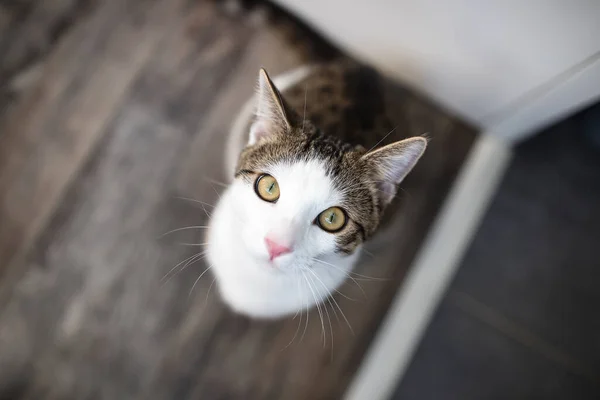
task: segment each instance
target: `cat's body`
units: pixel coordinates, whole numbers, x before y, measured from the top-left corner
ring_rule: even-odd
[[[425,149],[426,139],[420,138],[406,139],[393,124],[392,112],[381,77],[372,70],[352,61],[345,60],[317,66],[303,67],[284,76],[274,84],[264,72],[261,76],[257,96],[246,110],[254,109],[257,117],[249,119],[243,113],[231,132],[227,169],[235,178],[221,197],[211,219],[207,237],[209,262],[217,279],[219,290],[225,302],[239,312],[256,317],[276,317],[297,312],[322,301],[341,285],[356,263],[363,244],[374,236],[383,221],[391,218],[388,207],[400,182],[413,167]]]

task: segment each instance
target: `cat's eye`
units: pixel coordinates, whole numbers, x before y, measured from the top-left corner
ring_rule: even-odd
[[[319,214],[316,220],[319,227],[328,232],[337,232],[344,228],[347,220],[346,214],[341,208],[337,207],[330,207],[324,211]]]
[[[261,174],[257,179],[255,183],[255,191],[258,196],[262,199],[269,202],[275,202],[279,199],[280,193],[279,185],[274,177],[270,175],[266,174]]]

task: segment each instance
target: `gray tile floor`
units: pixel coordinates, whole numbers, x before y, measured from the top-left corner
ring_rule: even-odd
[[[394,398],[404,400],[453,399],[600,399],[600,246],[600,150],[590,142],[590,114],[600,112],[600,107],[595,107],[558,124],[520,145],[494,200],[450,288],[432,321]]]

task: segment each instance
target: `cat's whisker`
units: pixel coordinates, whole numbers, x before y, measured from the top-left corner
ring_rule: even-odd
[[[330,296],[328,296],[327,299],[328,302],[331,307],[331,308],[338,323],[338,327],[340,324],[341,323],[337,312],[333,305],[332,301],[330,301],[334,298]]]
[[[334,334],[330,318],[328,316],[330,329],[331,337],[331,346],[330,361],[333,362],[334,354]],[[338,315],[335,309],[332,304],[330,295],[329,297],[328,295],[327,300],[331,308],[338,323],[338,327],[340,324],[340,320]],[[327,308],[325,305],[325,310],[327,310]]]
[[[218,197],[220,201],[221,198],[221,194],[217,191],[212,182],[209,182],[209,183],[211,186],[213,190],[216,194]]]
[[[177,243],[177,245],[186,246],[205,246],[209,244],[208,242],[202,243],[193,243],[179,242],[181,243]]]
[[[191,226],[174,229],[165,233],[160,236],[159,235],[159,239],[171,234],[177,232],[185,230],[198,229],[207,229],[210,227],[206,226],[201,226],[197,225],[199,226]]]
[[[336,266],[317,259],[313,259],[316,261],[334,268],[345,274],[344,275],[348,278],[351,279],[353,282],[359,289],[362,293],[366,301],[367,297],[366,293],[364,290],[361,286],[356,279],[349,274],[349,271],[346,271]]]
[[[189,260],[202,254],[202,252],[198,252],[200,253],[196,253],[183,260],[178,263],[167,272],[160,280],[160,282],[161,282],[171,274],[176,268]]]
[[[327,309],[327,307],[325,303],[321,303],[323,309],[326,315],[328,320],[328,324],[330,328],[331,344],[332,352],[333,350],[333,345],[334,341],[333,336],[333,329],[332,327],[330,315]],[[308,277],[311,281],[314,285],[315,281],[309,275]],[[324,335],[326,335],[326,332],[324,327]],[[328,292],[327,288],[325,288],[327,293]],[[316,289],[316,284],[315,286],[315,291]],[[328,300],[329,296],[327,296]],[[325,347],[325,342],[324,345]]]
[[[356,276],[358,280],[371,281],[387,281],[391,280],[389,278],[385,278],[373,277],[364,275],[351,271],[347,271],[340,268],[340,267],[330,263],[324,261],[317,258],[312,258],[313,260],[332,267],[337,269],[342,272],[344,272],[350,275]]]
[[[306,299],[305,297],[304,305],[305,303],[305,307],[302,307],[305,309],[306,313],[306,319],[304,329],[302,335],[300,339],[300,342],[302,342],[307,330],[309,320],[310,312],[310,308],[307,297]],[[302,281],[298,280],[299,283],[302,283]]]
[[[323,315],[320,307],[319,302],[310,282],[305,274],[302,271],[302,275],[305,280],[306,280],[308,287],[311,292],[312,295],[320,318],[322,330],[323,346],[324,347],[326,346],[326,342],[325,329]]]
[[[200,280],[205,273],[211,268],[210,264],[199,276],[195,281],[188,295],[188,298],[190,298],[194,289],[196,285]]]
[[[300,280],[296,279],[295,280],[297,284],[297,293],[299,296],[300,297],[299,285],[298,283],[299,281]],[[293,320],[297,317],[300,310],[297,310],[292,319]],[[297,278],[297,272],[295,272],[294,275],[296,275],[296,278]]]
[[[292,318],[292,320],[295,320],[298,315],[299,311],[296,311],[296,312]]]
[[[327,315],[328,322],[330,330],[331,342],[331,361],[333,361],[334,351],[334,333],[331,321],[330,314],[328,311],[328,306],[324,303],[323,302],[323,307]],[[339,326],[339,318],[331,302],[331,296],[326,296],[327,301],[331,307]],[[327,293],[328,292],[327,288],[325,288]]]
[[[207,177],[204,177],[204,179],[208,182],[212,184],[215,184],[225,188],[229,186],[229,184]]]
[[[303,333],[300,339],[300,343],[302,342],[307,330],[309,319],[309,309],[308,304],[305,309],[306,313],[306,317],[305,326],[303,332]]]
[[[308,268],[307,269],[307,270],[325,290],[325,291],[330,293],[331,289],[327,287],[321,278],[312,270]],[[335,309],[333,309],[333,305],[330,300],[331,298],[334,302],[335,300],[332,294],[326,297],[333,310],[335,313]],[[342,294],[335,289],[332,289],[335,291],[340,294]],[[337,312],[336,314],[336,319],[337,317]],[[338,317],[338,321],[339,323],[339,319]]]
[[[208,301],[210,293],[212,288],[215,283],[216,279],[216,277],[213,277],[213,279],[207,291],[205,302],[205,307],[208,303]]]
[[[397,125],[380,140],[365,153],[367,153],[371,152],[374,149],[380,144],[390,135],[398,128],[398,125]]]
[[[334,334],[331,321],[330,315],[328,311],[327,305],[323,302],[323,307],[327,315],[329,327],[330,327],[331,345],[331,361],[333,361],[334,347]],[[331,300],[334,299],[330,296],[326,296],[326,299],[333,312],[335,317],[338,322],[338,327],[340,323],[340,319],[333,305]],[[313,271],[309,270],[313,275],[325,289],[327,293],[329,291],[322,281]]]
[[[199,252],[185,259],[177,264],[168,272],[161,278],[161,282],[171,274],[176,268],[185,263],[186,263],[181,269],[181,270],[174,274],[169,277],[166,281],[162,283],[163,285],[167,283],[176,275],[188,266],[190,262],[195,262],[205,254],[205,252]]]
[[[210,219],[210,213],[206,210],[206,206],[215,208],[215,206],[201,201],[190,198],[184,197],[179,197],[178,195],[177,199],[182,200],[190,201],[196,203],[198,203],[208,218]]]
[[[333,290],[341,296],[350,301],[354,302],[358,301],[357,300],[348,296],[337,289],[335,289]]]
[[[180,196],[175,196],[176,199],[188,201],[200,204],[205,206],[214,208],[216,206],[209,203],[198,200],[192,198]]]
[[[286,350],[289,346],[290,347],[296,338],[299,332],[302,320],[302,312],[300,312],[300,317],[299,320],[297,328],[294,335],[289,343],[284,347],[280,350],[282,351]],[[292,320],[295,319],[298,314],[298,311],[292,319]]]
[[[334,288],[333,291],[334,291],[343,297],[350,301],[354,301],[353,302],[357,301],[357,300],[350,297],[343,293],[337,289]],[[314,274],[314,273],[310,268],[306,268],[306,270],[307,270]]]
[[[192,265],[199,261],[203,260],[205,257],[207,252],[205,251],[200,254],[200,257],[197,258],[191,261],[188,261],[184,266],[183,265],[179,271],[175,272],[171,278],[168,279],[170,279],[178,274],[182,273],[184,270],[188,268]]]
[[[352,334],[354,335],[354,332],[352,327],[338,303],[333,297],[329,296],[327,300],[331,299],[338,309],[342,315]],[[312,273],[315,278],[320,282],[323,287],[327,290],[327,287],[323,281],[318,276],[315,272],[309,269],[309,272]],[[330,300],[330,304],[331,304],[333,310],[333,306]],[[335,308],[334,311],[335,313]],[[337,312],[336,315],[337,317]]]
[[[293,318],[291,319],[294,320],[300,313],[300,317],[299,319],[297,328],[293,337],[291,340],[282,350],[283,351],[286,349],[293,343],[297,336],[300,330],[300,325],[301,327],[303,313],[303,309],[301,306],[296,312]],[[297,288],[297,293],[299,298],[301,298],[300,285],[300,280],[296,278]],[[297,273],[294,274],[297,275]]]

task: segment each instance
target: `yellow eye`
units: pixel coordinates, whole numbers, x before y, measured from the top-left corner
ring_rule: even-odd
[[[280,195],[280,190],[277,182],[275,178],[267,174],[263,174],[258,177],[255,183],[255,191],[260,198],[266,201],[270,202],[274,202],[278,200]]]
[[[337,207],[331,207],[326,210],[320,213],[317,218],[317,222],[319,226],[324,230],[328,232],[336,232],[341,230],[345,226],[347,218],[345,212],[341,208]]]

